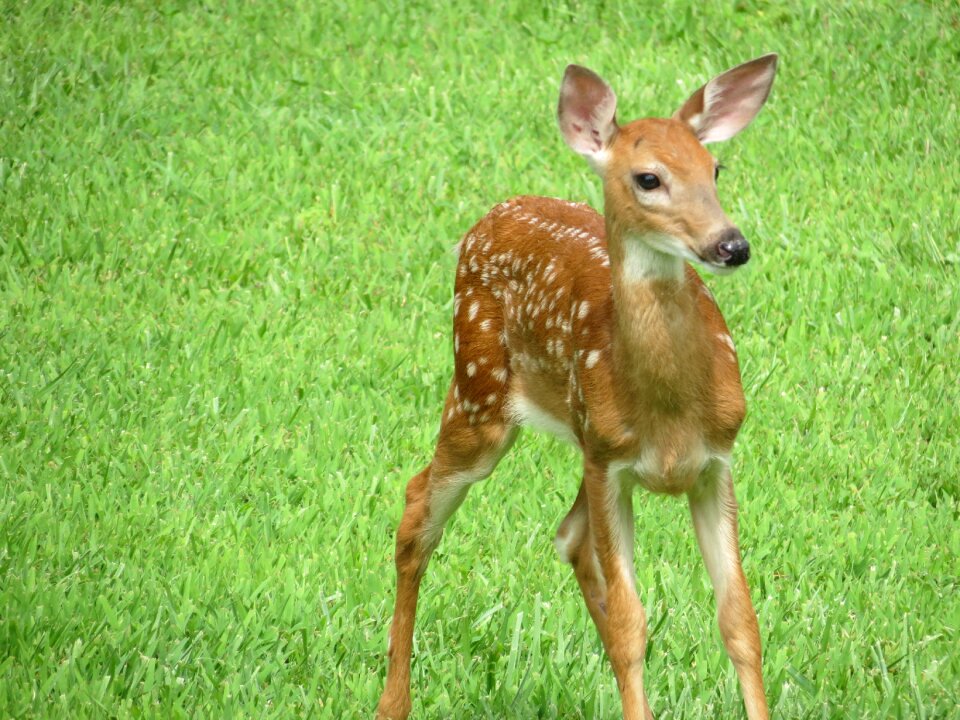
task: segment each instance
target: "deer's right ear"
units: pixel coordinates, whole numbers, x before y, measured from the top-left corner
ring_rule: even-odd
[[[585,157],[590,165],[598,174],[602,174],[607,160],[607,148],[618,130],[615,119],[616,96],[610,87],[595,73],[581,66],[569,65],[566,69],[561,88],[558,110],[558,123],[565,141],[573,150]]]

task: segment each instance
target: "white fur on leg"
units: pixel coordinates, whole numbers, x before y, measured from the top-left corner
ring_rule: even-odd
[[[607,487],[608,491],[606,512],[610,514],[612,522],[618,530],[616,541],[616,548],[620,561],[620,571],[628,582],[628,586],[635,589],[634,545],[634,519],[632,505],[632,494],[634,487],[634,483],[627,473],[623,473],[619,467],[611,466],[608,475]]]
[[[462,503],[472,485],[489,477],[500,460],[515,440],[517,432],[515,428],[510,428],[507,432],[502,444],[493,451],[477,459],[473,467],[452,473],[442,478],[435,477],[431,469],[431,491],[429,497],[429,509],[423,537],[424,542],[432,549],[439,543],[444,527],[449,519]]]
[[[727,459],[715,458],[704,471],[696,486],[688,495],[691,514],[702,556],[713,586],[718,603],[722,600],[730,579],[736,571],[739,564],[736,523],[737,508]]]

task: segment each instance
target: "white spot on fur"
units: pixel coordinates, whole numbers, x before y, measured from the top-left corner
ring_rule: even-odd
[[[601,351],[597,350],[591,350],[587,355],[585,362],[585,367],[589,369],[593,368],[598,362],[600,358]]]
[[[474,362],[470,362],[467,366],[466,370],[468,377],[472,377],[476,375],[477,367]]]
[[[504,368],[497,368],[492,371],[491,374],[495,379],[502,383],[506,382],[508,375],[508,371]]]
[[[480,305],[479,301],[474,301],[471,305],[469,310],[468,317],[470,321],[474,320],[479,310],[479,305]]]
[[[585,318],[588,313],[589,309],[589,301],[583,301],[580,305],[578,312],[578,318],[581,319]]]

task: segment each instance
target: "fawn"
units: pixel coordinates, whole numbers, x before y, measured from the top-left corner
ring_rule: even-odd
[[[686,494],[699,546],[714,588],[722,640],[738,674],[749,720],[767,719],[758,625],[741,565],[736,504],[731,475],[731,450],[746,411],[735,347],[714,298],[687,260],[719,273],[731,272],[749,259],[749,244],[720,207],[716,186],[719,165],[703,145],[730,138],[749,124],[768,98],[778,58],[770,53],[724,72],[696,91],[670,119],[648,118],[621,125],[615,121],[616,98],[610,87],[592,71],[573,65],[565,69],[557,118],[565,142],[585,159],[603,180],[605,217],[585,205],[538,197],[517,197],[495,207],[470,230],[460,245],[454,297],[454,374],[444,406],[436,451],[430,464],[410,480],[396,542],[397,596],[390,634],[388,674],[376,717],[403,720],[410,714],[410,662],[413,627],[420,582],[445,525],[472,485],[489,476],[524,424],[552,432],[582,449],[584,469],[578,496],[556,533],[555,545],[563,561],[570,563],[615,673],[625,719],[653,718],[643,686],[647,621],[634,582],[632,491],[638,484],[655,493]]]

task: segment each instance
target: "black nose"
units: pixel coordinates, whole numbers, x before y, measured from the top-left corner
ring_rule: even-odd
[[[732,228],[723,233],[723,235],[717,245],[717,253],[722,262],[727,266],[739,266],[744,264],[750,259],[750,251],[749,244],[738,229]]]

